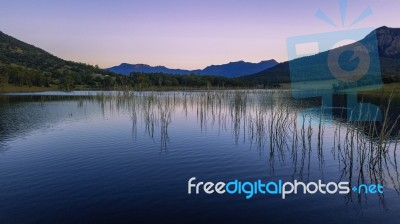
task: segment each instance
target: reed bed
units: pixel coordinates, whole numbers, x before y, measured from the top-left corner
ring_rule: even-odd
[[[245,144],[256,151],[260,157],[267,157],[271,174],[277,164],[283,165],[290,164],[292,171],[292,178],[308,179],[315,168],[323,175],[326,156],[332,157],[339,163],[341,180],[347,180],[352,183],[380,183],[392,187],[400,192],[400,184],[397,166],[397,150],[400,132],[399,116],[395,116],[389,112],[393,103],[390,97],[385,105],[381,106],[382,112],[381,121],[348,121],[344,115],[358,112],[342,108],[340,113],[332,117],[325,108],[305,113],[304,108],[309,107],[308,102],[299,102],[292,100],[290,92],[278,90],[229,90],[223,91],[161,92],[144,92],[124,91],[91,93],[83,96],[41,96],[38,101],[42,104],[54,100],[77,100],[79,108],[85,103],[99,104],[103,111],[129,112],[131,116],[133,138],[137,138],[139,130],[144,130],[145,134],[160,144],[160,151],[168,151],[170,142],[169,129],[174,122],[173,114],[184,114],[178,119],[183,119],[194,113],[197,118],[197,122],[202,132],[207,132],[208,128],[218,129],[218,133],[230,131],[236,144]],[[139,125],[145,128],[139,129]]]

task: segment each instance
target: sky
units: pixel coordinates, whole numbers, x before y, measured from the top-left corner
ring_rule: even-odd
[[[344,0],[108,0],[6,0],[0,0],[0,31],[45,50],[63,59],[86,63],[106,68],[124,63],[158,65],[163,65],[171,68],[200,69],[210,65],[242,60],[252,62],[274,59],[280,62],[287,60],[286,41],[289,37],[368,27],[379,27],[385,25],[391,27],[400,27],[400,0],[348,0],[343,25],[342,23],[339,2]],[[368,6],[372,10],[372,14],[356,24],[349,26]],[[314,16],[319,9],[335,23],[336,27]]]

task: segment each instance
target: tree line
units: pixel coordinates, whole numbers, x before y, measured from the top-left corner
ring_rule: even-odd
[[[193,74],[189,75],[174,75],[159,73],[133,73],[128,76],[117,75],[100,69],[95,69],[84,72],[73,71],[70,69],[63,69],[50,72],[44,72],[40,70],[31,69],[17,65],[2,65],[0,68],[0,87],[10,84],[18,86],[33,86],[44,87],[57,86],[63,90],[72,90],[79,86],[86,86],[87,88],[108,90],[122,88],[127,88],[144,89],[154,87],[182,87],[205,88],[213,88],[218,87],[222,88],[239,87],[249,87],[249,82],[237,78],[229,78],[217,76],[202,76]]]

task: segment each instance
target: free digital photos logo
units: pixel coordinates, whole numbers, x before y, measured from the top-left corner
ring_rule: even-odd
[[[292,182],[285,182],[281,180],[275,181],[268,181],[258,180],[250,182],[242,182],[238,180],[234,180],[226,183],[224,182],[219,182],[215,183],[210,181],[206,182],[201,181],[196,182],[197,177],[191,177],[188,182],[188,194],[199,194],[203,193],[208,194],[228,194],[232,195],[236,194],[240,195],[244,195],[247,200],[258,194],[263,195],[280,195],[282,199],[286,199],[288,195],[297,194],[330,194],[328,195],[337,194],[344,195],[348,194],[352,191],[359,194],[365,193],[366,194],[383,194],[383,186],[379,184],[371,184],[369,185],[363,184],[351,187],[349,182],[338,182],[340,183],[333,182],[323,183],[321,179],[316,182],[310,182],[306,183],[296,180]]]

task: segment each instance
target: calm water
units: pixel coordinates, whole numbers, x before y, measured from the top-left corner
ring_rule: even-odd
[[[80,92],[64,93],[58,92],[27,94],[0,95],[0,223],[230,223],[400,223],[400,197],[398,190],[400,185],[396,154],[397,127],[381,141],[372,127],[359,122],[347,123],[339,115],[331,119],[318,111],[304,112],[303,107],[316,103],[294,101],[288,91],[230,91],[226,92],[172,92],[164,93]],[[325,182],[379,183],[385,186],[383,196],[361,194],[338,195],[308,194],[289,195],[284,201],[277,195],[256,195],[247,201],[244,195],[188,194],[187,183],[190,177],[197,177],[198,181],[228,182],[237,179],[243,181],[265,180],[274,181],[281,179],[285,181],[300,180],[305,182],[321,180]]]

